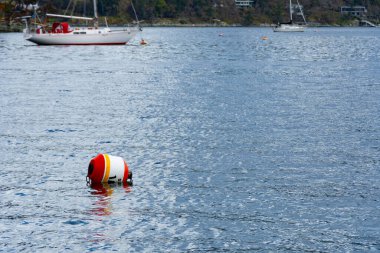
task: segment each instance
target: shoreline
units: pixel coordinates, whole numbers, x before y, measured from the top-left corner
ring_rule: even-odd
[[[142,28],[180,28],[271,28],[275,26],[275,24],[263,24],[246,26],[239,24],[233,24],[229,25],[225,24],[222,25],[218,24],[200,23],[194,24],[189,24],[167,23],[159,23],[149,24],[145,23]],[[344,25],[346,26],[335,24],[309,24],[305,27],[316,28],[328,28],[326,27],[335,28],[365,28],[369,26],[349,25]],[[7,27],[3,25],[0,25],[0,33],[4,33],[21,32],[23,31],[24,27],[18,26]],[[124,27],[128,25],[123,24],[117,24],[115,25],[111,25],[108,27]],[[370,28],[380,28],[380,24],[375,27]],[[80,27],[82,26],[77,26]]]

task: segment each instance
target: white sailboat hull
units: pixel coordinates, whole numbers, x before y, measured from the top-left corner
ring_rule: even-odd
[[[30,41],[39,45],[120,45],[128,43],[138,32],[138,29],[118,30],[111,31],[108,27],[103,29],[83,30],[75,30],[69,33],[31,33],[25,32],[24,35],[26,40]]]
[[[305,28],[304,26],[300,26],[295,24],[281,24],[273,28],[273,31],[276,32],[304,32]]]

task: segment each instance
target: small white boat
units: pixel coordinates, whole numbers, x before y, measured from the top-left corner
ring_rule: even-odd
[[[85,27],[71,28],[67,22],[54,22],[51,27],[45,25],[37,22],[37,14],[35,10],[34,15],[34,23],[29,25],[26,21],[26,27],[24,30],[24,38],[27,40],[40,45],[120,45],[128,43],[140,30],[137,21],[137,26],[119,29],[110,29],[106,23],[107,28],[98,28],[98,20],[96,4],[96,0],[93,0],[94,8],[94,18],[83,17],[52,14],[46,14],[47,17],[53,17],[73,19],[89,20],[94,22],[93,27]]]
[[[305,28],[305,26],[298,25],[293,23],[281,23],[277,25],[273,29],[274,32],[304,32]]]
[[[304,32],[306,23],[306,20],[303,13],[302,9],[299,4],[298,0],[297,1],[298,7],[305,23],[305,25],[300,25],[293,22],[293,8],[291,0],[289,0],[289,1],[290,21],[287,23],[280,23],[276,25],[273,29],[274,32]]]

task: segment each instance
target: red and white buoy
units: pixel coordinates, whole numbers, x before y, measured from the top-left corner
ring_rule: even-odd
[[[127,182],[132,183],[132,174],[123,158],[117,156],[113,156],[106,154],[99,154],[91,160],[88,169],[88,173],[87,177],[88,177],[91,183],[104,183],[102,182],[117,183],[115,182],[122,183]]]

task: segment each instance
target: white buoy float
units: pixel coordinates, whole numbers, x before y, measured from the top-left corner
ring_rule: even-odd
[[[106,154],[99,154],[91,160],[88,167],[87,181],[90,183],[132,183],[132,174],[123,158],[117,156],[113,156]]]

